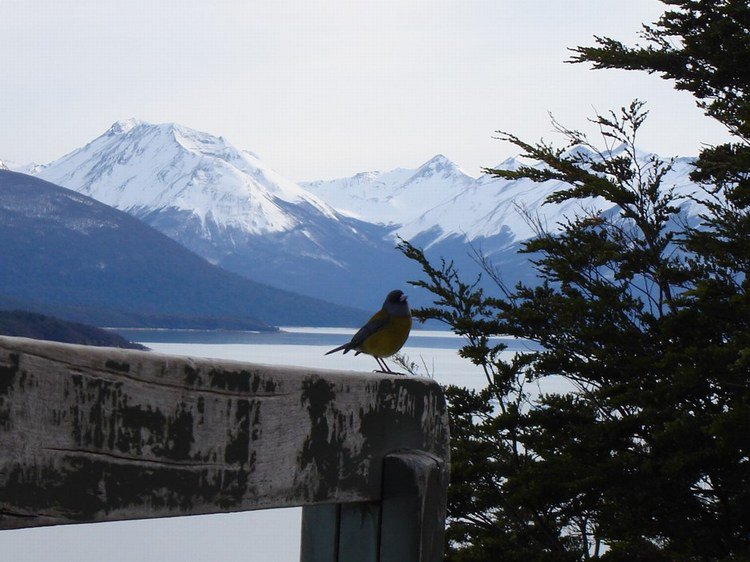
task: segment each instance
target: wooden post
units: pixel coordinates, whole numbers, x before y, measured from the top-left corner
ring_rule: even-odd
[[[380,562],[430,562],[443,560],[443,548],[446,505],[446,491],[448,483],[448,467],[442,459],[420,451],[409,451],[386,456],[384,464],[380,543]]]
[[[441,459],[421,451],[406,451],[387,455],[384,460],[382,498],[380,502],[311,506],[303,507],[301,562],[440,562],[443,556],[446,490],[448,482],[447,464]]]
[[[341,522],[341,504],[325,504],[324,505],[304,506],[302,512],[301,535],[301,562],[339,562],[339,545]]]
[[[400,552],[419,553],[417,560],[439,560],[426,544],[441,540],[449,448],[447,418],[442,390],[434,381],[421,378],[260,365],[237,362],[168,356],[150,352],[81,346],[0,336],[0,529],[224,512],[288,506],[308,506],[303,513],[303,561],[336,560],[348,555],[359,561],[383,559],[383,541],[398,519],[390,511],[407,509],[411,538],[393,542]]]

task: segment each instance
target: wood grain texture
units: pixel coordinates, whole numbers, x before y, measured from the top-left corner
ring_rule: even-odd
[[[383,457],[390,452],[407,449],[423,451],[442,459],[448,459],[448,431],[445,404],[440,386],[429,379],[289,367],[278,367],[217,360],[184,358],[139,351],[80,346],[0,336],[0,529],[60,524],[237,511],[287,506],[374,501],[381,500]]]

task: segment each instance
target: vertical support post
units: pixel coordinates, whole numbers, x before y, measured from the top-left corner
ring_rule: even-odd
[[[339,549],[339,555],[338,562],[378,562],[379,547],[380,513],[381,507],[380,502],[363,502],[361,503],[342,504],[341,509]]]
[[[341,504],[325,504],[321,505],[304,506],[302,510],[300,562],[338,562]]]
[[[443,556],[448,477],[447,462],[430,454],[419,451],[409,451],[384,456],[382,498],[381,502],[364,502],[345,504],[331,504],[303,507],[302,523],[301,562],[442,562]]]
[[[301,553],[300,558],[301,562],[378,562],[378,539],[380,524],[380,502],[358,502],[346,504],[329,504],[303,507],[302,518]]]
[[[390,454],[384,458],[380,545],[380,562],[439,562],[443,561],[444,538],[448,477],[448,470],[445,461],[429,454],[417,451]]]

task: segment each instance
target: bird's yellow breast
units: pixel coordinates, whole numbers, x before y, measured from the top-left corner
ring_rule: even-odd
[[[409,335],[412,323],[411,316],[404,316],[402,317],[391,317],[385,326],[367,338],[361,345],[361,351],[370,355],[377,357],[388,357],[394,354],[401,349]]]

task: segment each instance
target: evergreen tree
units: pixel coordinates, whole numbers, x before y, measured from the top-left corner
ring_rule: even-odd
[[[711,204],[711,214],[705,218],[718,235],[711,240],[696,234],[695,238],[706,258],[731,268],[724,256],[732,255],[746,272],[750,258],[744,243],[750,236],[750,222],[747,211],[750,200],[750,63],[750,7],[747,0],[660,0],[665,4],[676,8],[666,12],[654,25],[644,25],[641,35],[646,44],[628,48],[616,39],[596,37],[597,46],[574,48],[573,63],[592,63],[595,69],[615,68],[646,71],[673,80],[677,89],[690,91],[706,114],[726,126],[735,141],[701,150],[692,178],[719,196]]]
[[[415,312],[418,317],[440,319],[468,340],[460,354],[483,368],[488,386],[480,393],[454,387],[447,388],[452,426],[452,483],[449,493],[449,559],[457,561],[504,560],[750,560],[750,299],[748,295],[750,252],[748,196],[750,111],[749,106],[750,5],[732,0],[664,0],[671,8],[656,24],[643,28],[647,46],[626,47],[612,39],[597,38],[598,47],[577,47],[574,62],[593,62],[596,68],[625,68],[659,72],[696,96],[708,115],[725,124],[737,141],[702,150],[693,178],[703,183],[704,191],[687,198],[705,209],[698,224],[689,224],[680,208],[684,202],[663,181],[672,162],[637,156],[637,133],[647,115],[640,101],[615,113],[595,116],[606,148],[599,150],[584,134],[556,125],[568,142],[563,148],[525,142],[511,134],[502,134],[529,158],[546,163],[545,169],[487,170],[501,177],[564,181],[568,187],[549,196],[552,203],[595,197],[617,207],[618,213],[601,213],[583,208],[553,233],[540,227],[536,237],[523,245],[538,270],[541,285],[507,287],[489,262],[484,263],[487,274],[498,283],[495,295],[462,280],[449,261],[433,267],[418,248],[402,241],[402,252],[421,264],[426,279],[414,283],[434,293],[435,305]],[[509,358],[491,337],[508,334],[538,343],[538,350]],[[563,378],[569,386],[567,392],[534,393],[535,386]]]

